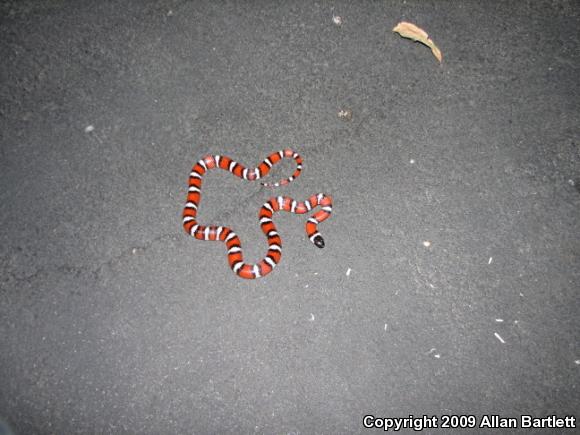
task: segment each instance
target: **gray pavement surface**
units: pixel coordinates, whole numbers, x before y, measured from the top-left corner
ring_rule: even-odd
[[[258,434],[373,433],[363,427],[363,416],[390,417],[460,415],[541,416],[580,416],[580,152],[580,5],[577,1],[465,2],[407,1],[390,2],[304,1],[295,2],[75,1],[1,1],[0,14],[0,418],[18,434],[134,433],[143,434]],[[327,247],[320,251],[304,237],[304,216],[284,214],[275,217],[284,242],[282,263],[268,277],[250,282],[236,277],[228,267],[223,244],[197,241],[183,233],[180,219],[191,165],[206,153],[224,154],[253,166],[271,152],[288,146],[296,149],[305,160],[303,176],[275,193],[302,199],[321,191],[334,197],[334,214],[320,226]],[[216,170],[205,178],[200,221],[231,226],[241,236],[248,261],[263,257],[267,245],[257,222],[258,209],[273,192]],[[427,48],[392,34],[391,28],[403,19],[424,27],[444,53],[440,66]],[[512,433],[492,429],[455,430],[438,428],[423,433]],[[522,433],[580,433],[578,428],[518,430]],[[294,166],[289,161],[274,169],[272,179],[289,175]],[[341,108],[353,111],[351,122],[337,118]],[[333,24],[333,13],[343,18],[343,26]]]

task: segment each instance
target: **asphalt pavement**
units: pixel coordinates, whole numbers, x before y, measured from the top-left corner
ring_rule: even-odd
[[[364,424],[435,422],[422,433],[514,433],[496,426],[516,421],[518,433],[578,433],[580,390],[580,4],[576,1],[346,1],[242,2],[25,0],[0,2],[0,419],[16,434],[336,434],[381,432]],[[320,225],[326,248],[318,250],[304,235],[305,216],[286,213],[274,216],[283,241],[281,262],[269,276],[245,281],[230,271],[223,243],[194,240],[183,231],[181,219],[192,164],[207,154],[225,155],[253,167],[270,153],[289,146],[304,158],[303,174],[290,185],[272,190],[216,170],[205,176],[199,213],[200,223],[231,226],[241,238],[246,259],[252,263],[264,257],[267,245],[258,223],[258,209],[273,194],[302,200],[319,191],[333,196],[333,216]],[[393,26],[407,20],[426,30],[444,54],[441,65],[426,47],[392,33]],[[272,168],[271,181],[290,175],[295,165],[288,160]],[[533,422],[544,427],[523,428],[522,415],[555,418]],[[485,426],[489,414],[506,419]],[[338,117],[340,111],[351,111],[352,119]]]

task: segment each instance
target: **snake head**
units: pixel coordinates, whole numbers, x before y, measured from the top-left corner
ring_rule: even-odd
[[[319,235],[318,234],[315,238],[314,236],[313,243],[319,248],[323,248],[325,247],[325,243],[323,238]]]

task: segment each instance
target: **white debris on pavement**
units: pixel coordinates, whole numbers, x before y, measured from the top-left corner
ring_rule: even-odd
[[[500,318],[496,318],[495,321],[498,322],[503,322],[504,320]]]
[[[430,247],[431,246],[431,242],[429,241],[423,241],[423,245],[426,247]]]
[[[495,334],[494,332],[495,337],[503,344],[505,344],[505,342],[503,338],[496,332]]]
[[[93,125],[90,125],[86,126],[84,130],[86,132],[84,133],[89,133],[93,131],[94,131],[95,127]]]
[[[338,112],[338,116],[341,120],[346,121],[351,121],[353,116],[352,110],[348,109],[343,109]]]
[[[348,268],[346,272],[346,275],[347,277],[350,276],[351,272],[351,268]]]
[[[384,330],[387,331],[388,325],[386,322],[384,325]]]
[[[315,319],[315,317],[313,313],[310,313],[310,317],[311,316],[309,320],[312,321],[316,320]]]
[[[415,160],[414,159],[410,159],[410,164],[414,164],[415,162]]]
[[[438,359],[442,356],[438,353],[434,353],[436,350],[436,348],[431,348],[426,354],[426,355],[430,355],[433,354],[433,357]]]
[[[341,17],[333,15],[333,22],[338,26],[342,25],[343,21]]]
[[[492,263],[493,259],[493,257],[490,257],[488,261],[488,265]]]

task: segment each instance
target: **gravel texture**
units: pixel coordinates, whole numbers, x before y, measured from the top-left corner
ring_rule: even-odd
[[[454,414],[517,416],[580,416],[580,5],[577,1],[466,2],[408,1],[187,2],[183,1],[22,1],[0,2],[0,417],[18,434],[247,434],[336,434],[365,432],[362,416],[393,417]],[[302,199],[321,191],[334,196],[333,217],[319,226],[327,245],[319,251],[304,237],[304,216],[286,214],[275,216],[284,243],[282,263],[267,277],[253,281],[240,280],[229,270],[223,244],[196,241],[182,232],[181,219],[189,171],[196,160],[209,153],[226,154],[250,167],[284,146],[296,149],[305,160],[302,177],[276,193]],[[257,222],[258,209],[273,192],[216,170],[206,177],[199,217],[203,223],[230,225],[241,236],[248,261],[263,257],[267,245]],[[444,54],[440,66],[427,47],[398,37],[390,31],[402,19],[424,27]],[[274,169],[272,179],[291,174],[291,161]],[[574,433],[575,429],[536,429],[520,433]],[[480,429],[469,432],[434,429],[427,433],[504,433]]]

